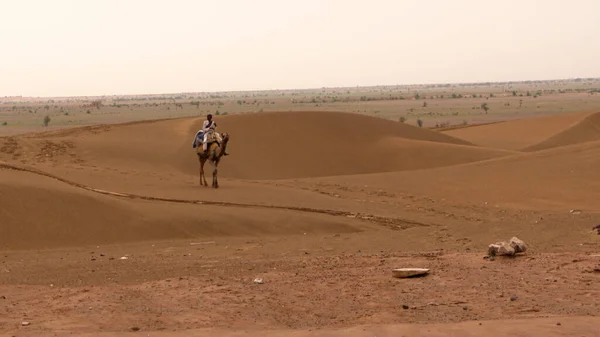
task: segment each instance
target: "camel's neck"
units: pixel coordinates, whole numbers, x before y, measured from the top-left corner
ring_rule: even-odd
[[[223,156],[226,150],[227,145],[228,143],[228,139],[224,139],[222,143],[222,147],[220,149],[219,154],[219,158]]]

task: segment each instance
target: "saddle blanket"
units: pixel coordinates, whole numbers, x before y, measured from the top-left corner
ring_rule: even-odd
[[[193,148],[197,148],[203,142],[204,132],[203,130],[199,130],[196,134],[194,138],[193,144]],[[213,141],[216,141],[220,143],[219,140],[219,138],[214,134],[213,133],[211,138],[211,134],[209,134],[207,141],[209,143]]]
[[[202,143],[204,134],[203,130],[199,130],[196,134],[194,138],[193,144],[193,148],[195,148],[200,144]]]

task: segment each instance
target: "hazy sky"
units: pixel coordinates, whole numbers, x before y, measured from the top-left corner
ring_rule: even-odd
[[[163,0],[1,0],[0,41],[0,95],[51,96],[158,93],[196,91],[303,88],[334,86],[542,79],[600,76],[600,0],[368,0]]]

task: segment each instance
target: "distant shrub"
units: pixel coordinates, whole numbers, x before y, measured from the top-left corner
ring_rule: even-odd
[[[47,127],[51,120],[51,118],[47,115],[46,115],[43,120],[43,124],[46,128]]]
[[[3,126],[7,126],[8,125],[8,121],[7,123],[6,121],[2,123]]]
[[[406,117],[402,116],[399,118],[399,122],[401,123],[405,123],[406,121]]]
[[[489,109],[489,107],[487,103],[482,103],[481,106],[481,107],[483,110],[484,108],[486,115]]]
[[[417,119],[417,120],[416,122],[419,127],[422,127],[423,125],[423,121],[421,119]]]

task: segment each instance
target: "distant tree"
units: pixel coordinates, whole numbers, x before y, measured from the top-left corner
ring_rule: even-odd
[[[426,108],[427,107],[427,103],[425,100],[423,103],[423,107]]]
[[[43,120],[43,124],[46,128],[47,127],[51,120],[51,118],[47,115],[46,115]]]
[[[100,109],[100,108],[102,105],[102,101],[100,100],[95,100],[90,103],[91,107],[96,107],[94,108]]]
[[[417,125],[420,127],[424,126],[423,125],[423,121],[421,119],[417,119]]]
[[[405,123],[406,119],[406,117],[402,116],[399,118],[399,122],[401,123]]]
[[[482,103],[481,106],[482,109],[484,109],[486,114],[488,113],[489,108],[487,103]]]

